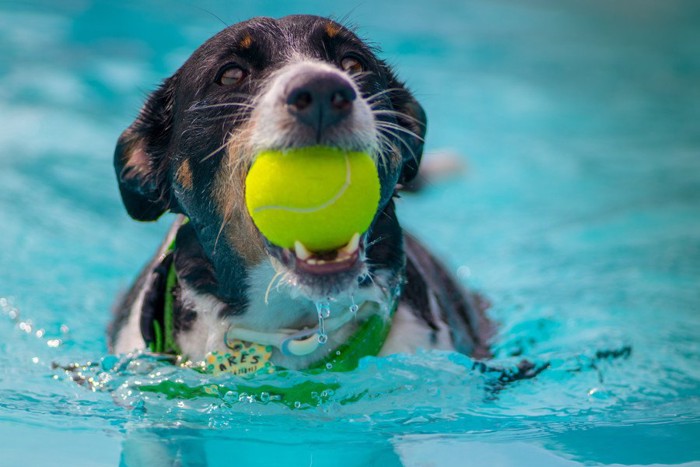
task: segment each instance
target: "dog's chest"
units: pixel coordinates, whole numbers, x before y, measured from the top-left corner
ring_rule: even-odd
[[[327,301],[323,300],[316,302],[299,294],[293,285],[277,279],[274,268],[268,263],[253,268],[249,276],[248,305],[244,313],[237,315],[228,315],[223,312],[227,305],[210,295],[200,294],[183,284],[181,299],[185,308],[196,315],[188,328],[180,330],[174,337],[180,348],[182,354],[195,361],[203,360],[209,352],[228,352],[227,335],[241,329],[264,333],[274,333],[282,331],[310,329],[319,327],[319,302],[327,306],[325,318],[348,317],[348,323],[336,330],[329,331],[328,341],[322,349],[303,358],[287,358],[277,351],[273,352],[274,359],[288,367],[302,367],[323,353],[343,343],[354,331],[357,327],[352,314],[358,305],[367,302],[381,303],[385,299],[381,290],[376,286],[350,291]]]

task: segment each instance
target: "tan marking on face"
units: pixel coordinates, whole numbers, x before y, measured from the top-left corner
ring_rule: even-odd
[[[124,167],[130,169],[129,173],[129,177],[133,177],[135,175],[147,175],[150,171],[150,161],[143,140],[139,139],[133,139],[129,141],[123,156]],[[130,139],[133,137],[129,135],[122,138]]]
[[[246,36],[242,39],[240,43],[240,47],[244,49],[248,49],[252,44],[253,43],[253,39],[250,34],[246,34]]]
[[[185,159],[183,163],[179,167],[176,173],[176,177],[179,184],[184,188],[188,190],[192,190],[193,186],[193,181],[191,168],[189,160]]]
[[[245,203],[245,181],[249,167],[253,159],[252,151],[247,144],[250,133],[250,124],[246,126],[231,136],[225,157],[214,183],[214,199],[218,210],[224,220],[224,224],[221,233],[222,237],[229,241],[232,246],[248,265],[255,265],[260,263],[266,256],[264,245],[261,235],[256,228],[247,210]]]
[[[332,22],[330,22],[326,24],[325,30],[328,37],[333,38],[340,32],[341,28],[340,26]]]

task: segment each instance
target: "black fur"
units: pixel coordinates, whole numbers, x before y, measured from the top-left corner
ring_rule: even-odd
[[[166,80],[159,89],[150,96],[136,120],[119,138],[115,152],[114,163],[122,199],[129,215],[138,221],[154,221],[171,207],[171,194],[167,177],[169,157],[167,153],[172,127],[174,96],[178,78],[175,76]],[[139,143],[144,144],[143,148],[145,159],[138,165],[127,165],[127,158]]]
[[[229,27],[202,45],[179,70],[151,95],[135,122],[120,137],[115,154],[115,167],[123,200],[129,214],[137,220],[155,220],[166,210],[187,214],[205,255],[198,258],[210,261],[207,268],[215,272],[218,285],[215,295],[230,305],[232,310],[241,310],[246,303],[239,293],[230,294],[246,281],[244,263],[238,252],[221,239],[219,228],[223,220],[211,201],[212,182],[222,160],[217,153],[230,131],[246,118],[245,109],[231,113],[230,107],[209,107],[203,114],[194,108],[236,102],[244,103],[249,96],[255,95],[293,47],[324,61],[336,62],[342,54],[352,52],[363,59],[372,74],[361,81],[363,94],[372,95],[388,90],[376,102],[376,107],[398,111],[408,116],[399,121],[393,115],[380,115],[390,123],[405,126],[407,132],[418,132],[418,138],[399,132],[391,136],[402,150],[403,163],[398,170],[386,164],[380,166],[381,206],[387,206],[399,181],[406,182],[415,177],[422,152],[422,138],[425,133],[425,114],[420,106],[384,62],[376,58],[371,49],[348,30],[339,26],[338,34],[331,38],[324,32],[329,20],[311,16],[289,16],[278,21],[268,18],[258,18]],[[251,70],[251,79],[233,93],[214,81],[222,67],[230,63],[245,63]],[[194,191],[182,190],[175,179],[175,171],[184,158],[190,162]],[[247,35],[254,35],[253,45],[247,49],[236,47]],[[400,234],[397,222],[392,228],[394,235]],[[386,224],[383,220],[379,229],[387,230]],[[211,292],[210,283],[202,291]],[[371,264],[382,264],[372,258]],[[370,243],[378,239],[369,237]]]
[[[486,332],[481,328],[484,318],[477,306],[464,298],[461,290],[441,265],[411,237],[406,237],[406,247],[410,253],[407,264],[402,230],[396,217],[393,199],[398,184],[405,185],[416,177],[422,155],[427,118],[421,106],[385,62],[377,58],[373,50],[348,29],[325,18],[297,15],[279,19],[257,18],[228,27],[198,48],[181,68],[150,96],[136,120],[120,137],[114,155],[114,164],[120,191],[127,211],[135,220],[152,221],[167,211],[186,215],[191,221],[178,229],[173,260],[181,283],[201,294],[212,295],[225,304],[220,318],[241,315],[249,311],[249,258],[221,232],[224,219],[214,197],[216,176],[221,171],[229,135],[251,117],[250,104],[294,50],[308,57],[339,66],[343,57],[354,57],[368,72],[356,80],[362,96],[371,96],[376,120],[396,129],[385,133],[387,145],[399,148],[398,160],[387,152],[385,160],[393,162],[378,164],[380,183],[380,205],[366,239],[367,263],[371,272],[388,271],[389,287],[399,289],[407,278],[403,300],[420,311],[419,316],[433,330],[437,329],[436,319],[447,320],[452,328],[458,348],[469,353],[486,352]],[[149,309],[159,305],[157,292],[163,285],[162,265],[155,261],[148,266],[118,310],[110,335],[113,343],[118,331],[126,322],[125,312],[136,300],[138,290],[148,286],[147,302],[141,312],[153,314]],[[180,331],[189,329],[197,317],[181,303],[180,291],[176,291],[175,328]],[[219,78],[231,65],[246,69],[247,77],[234,87],[222,85]],[[308,277],[309,284],[328,291],[344,277]],[[428,294],[434,294],[442,309],[443,317],[428,314]],[[289,258],[281,249],[265,243],[267,254],[283,262]],[[241,227],[236,233],[245,241],[264,243],[259,234],[252,235]],[[186,163],[188,170],[187,184],[178,177],[178,170]],[[361,279],[364,288],[371,284],[368,278]]]

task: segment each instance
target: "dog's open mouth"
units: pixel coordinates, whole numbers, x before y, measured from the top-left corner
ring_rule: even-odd
[[[332,295],[338,291],[347,289],[363,275],[366,268],[363,260],[365,245],[365,236],[356,233],[348,243],[342,247],[334,250],[313,252],[306,248],[302,243],[297,241],[293,249],[284,248],[268,243],[267,248],[271,256],[277,259],[286,270],[292,274],[291,278],[296,284],[307,288],[308,292],[313,295],[327,296]]]
[[[350,272],[359,266],[361,254],[364,247],[364,238],[357,232],[348,243],[339,249],[319,252],[311,252],[299,241],[295,242],[295,249],[287,249],[268,244],[269,249],[281,260],[284,266],[296,273],[315,275],[330,275]]]
[[[360,246],[361,236],[357,232],[346,245],[336,250],[317,253],[310,252],[300,241],[295,242],[294,251],[288,250],[284,250],[288,254],[293,254],[294,258],[295,269],[302,272],[310,274],[330,274],[346,272],[352,269],[359,260]]]

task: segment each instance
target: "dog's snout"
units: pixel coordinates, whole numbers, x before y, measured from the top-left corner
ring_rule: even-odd
[[[319,134],[327,128],[339,122],[351,114],[353,105],[357,95],[351,84],[343,77],[335,73],[325,72],[312,74],[306,73],[300,74],[290,80],[287,87],[287,110],[302,123],[311,127]]]

